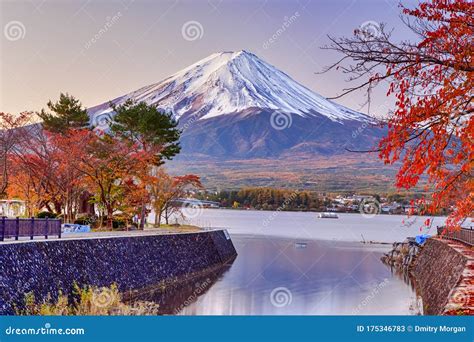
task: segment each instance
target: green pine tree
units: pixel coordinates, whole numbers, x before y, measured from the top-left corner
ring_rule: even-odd
[[[50,132],[63,133],[69,129],[76,129],[88,127],[89,123],[89,117],[85,108],[83,108],[79,100],[68,94],[61,93],[58,101],[54,103],[50,100],[47,104],[47,106],[52,113],[50,113],[43,109],[37,115],[43,120],[43,127]]]
[[[144,145],[152,145],[161,147],[160,153],[157,157],[157,164],[161,163],[162,159],[170,159],[179,153],[181,148],[178,141],[180,137],[181,131],[177,128],[178,122],[172,118],[172,114],[163,113],[157,110],[155,106],[146,104],[145,102],[136,103],[128,99],[125,103],[119,106],[111,105],[116,114],[111,123],[111,131],[135,142],[138,142]]]

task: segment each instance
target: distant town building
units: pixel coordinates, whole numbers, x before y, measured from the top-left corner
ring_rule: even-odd
[[[383,203],[381,206],[381,213],[384,214],[402,214],[404,211],[402,205],[396,202],[391,202],[393,203]]]

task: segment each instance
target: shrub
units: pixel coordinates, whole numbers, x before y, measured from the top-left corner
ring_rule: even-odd
[[[97,221],[97,218],[98,217],[90,215],[92,216],[85,216],[77,218],[74,222],[75,224],[84,225],[90,225],[91,227],[95,226],[95,225]]]
[[[36,218],[57,218],[57,215],[53,213],[45,211],[43,212],[39,212],[36,216]]]
[[[124,219],[118,218],[114,218],[113,221],[113,229],[118,229],[125,228],[126,226],[126,221]]]
[[[38,302],[32,292],[25,295],[24,308],[15,310],[18,315],[93,315],[157,315],[158,311],[159,305],[155,303],[142,301],[138,301],[131,304],[124,303],[116,285],[114,284],[109,287],[98,287],[88,286],[81,288],[75,284],[73,294],[69,296],[59,293],[57,300],[53,300],[49,294],[43,302]]]

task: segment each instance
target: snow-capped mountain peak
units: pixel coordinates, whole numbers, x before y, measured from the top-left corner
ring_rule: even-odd
[[[252,53],[243,50],[236,52],[225,52],[215,53],[201,60],[157,83],[149,85],[111,101],[116,104],[120,104],[131,98],[138,102],[143,101],[155,105],[161,110],[173,113],[177,119],[189,115],[194,115],[199,121],[227,114],[237,113],[253,108],[276,111],[298,115],[304,117],[320,114],[336,122],[342,122],[346,120],[373,122],[373,118],[357,112],[328,100],[300,84],[283,72],[262,60]],[[100,122],[100,117],[110,115],[112,111],[107,103],[88,109],[93,122]]]

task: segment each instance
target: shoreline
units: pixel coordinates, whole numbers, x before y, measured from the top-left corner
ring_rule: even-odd
[[[474,263],[474,255],[472,248],[461,242],[435,237],[426,240],[424,244],[420,245],[411,240],[393,243],[393,248],[382,256],[381,261],[388,266],[408,276],[411,282],[415,284],[416,293],[423,299],[423,315],[474,315],[474,300],[473,296],[474,290],[473,281],[474,275],[471,270]]]
[[[238,255],[231,240],[224,230],[213,230],[200,232],[177,234],[162,234],[150,233],[107,236],[98,237],[92,236],[82,238],[17,241],[3,244],[0,250],[0,294],[0,313],[6,315],[14,314],[14,304],[19,305],[25,300],[24,295],[32,291],[37,298],[45,299],[48,295],[55,299],[61,293],[68,293],[73,290],[75,284],[81,287],[86,286],[107,287],[115,283],[120,292],[137,290],[189,275],[215,267],[224,265]],[[26,260],[25,255],[29,256]]]
[[[394,245],[392,242],[375,242],[377,241],[366,242],[355,240],[326,239],[304,238],[273,235],[269,234],[270,235],[258,234],[254,235],[246,233],[242,234],[238,233],[232,233],[230,229],[228,234],[237,239],[241,238],[244,239],[259,239],[268,240],[270,239],[291,241],[295,243],[303,243],[312,242],[328,244],[336,244],[347,245],[351,247],[358,247],[367,248],[372,246],[375,247],[386,247]],[[348,247],[346,246],[340,246],[343,247]]]
[[[202,209],[217,210],[243,211],[260,212],[283,212],[288,213],[286,212],[307,213],[322,213],[329,212],[326,210],[316,210],[312,209],[306,210],[291,210],[278,208],[274,209],[266,209],[244,208],[222,207],[217,208],[211,207],[202,207]],[[421,215],[417,214],[392,214],[380,213],[376,215],[384,216],[403,217],[434,217],[441,218],[439,217],[447,218],[447,215],[429,214],[425,214]],[[360,211],[335,211],[334,213],[343,215],[344,214],[361,214]]]

